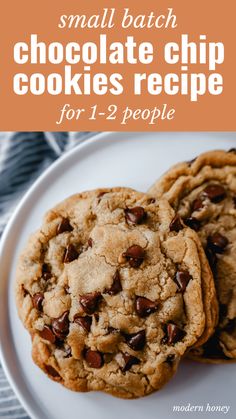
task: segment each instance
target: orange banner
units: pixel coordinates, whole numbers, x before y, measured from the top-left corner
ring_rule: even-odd
[[[25,0],[18,2],[10,0],[2,5],[0,71],[0,92],[1,98],[0,129],[14,131],[61,131],[65,130],[116,131],[232,131],[236,130],[234,103],[235,89],[235,26],[234,19],[236,8],[234,0],[225,3],[208,0],[191,1],[185,0],[156,1],[148,0],[144,2],[130,1],[94,1],[56,0],[36,2]]]

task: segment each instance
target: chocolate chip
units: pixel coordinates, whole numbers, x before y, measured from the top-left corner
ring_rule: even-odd
[[[93,244],[93,242],[92,238],[89,238],[88,241],[88,247],[92,248]]]
[[[47,281],[48,280],[52,277],[51,271],[51,267],[47,264],[45,262],[42,266],[42,274],[43,278]]]
[[[177,213],[171,222],[169,227],[171,232],[172,231],[178,232],[183,229],[184,226],[183,225],[181,217],[180,217]]]
[[[59,373],[50,365],[45,365],[45,368],[48,374],[53,377],[60,377]]]
[[[46,325],[45,324],[43,330],[39,332],[39,333],[41,337],[42,338],[50,342],[51,343],[55,343],[56,338],[52,331],[50,327]]]
[[[42,311],[42,303],[44,299],[44,294],[39,292],[37,293],[35,293],[32,297],[32,299],[33,307],[40,311]]]
[[[236,154],[236,148],[232,148],[228,150],[228,153],[232,153]]]
[[[122,369],[123,372],[130,370],[133,365],[137,365],[141,363],[141,362],[138,358],[127,353],[124,353],[123,356],[124,362],[125,360],[125,365]]]
[[[234,208],[236,208],[236,197],[233,197],[233,200]]]
[[[69,321],[68,316],[69,312],[67,311],[66,310],[59,318],[55,318],[52,322],[52,330],[55,336],[60,339],[64,339],[67,335],[69,332]]]
[[[87,332],[89,332],[91,327],[92,321],[92,317],[88,316],[84,316],[75,315],[74,320],[74,322],[78,324]]]
[[[99,302],[100,302],[102,297],[100,292],[95,292],[91,293],[85,294],[80,297],[80,303],[85,313],[89,314],[93,314],[98,308]]]
[[[123,257],[129,262],[130,266],[134,268],[138,268],[142,263],[144,259],[145,253],[144,249],[140,246],[138,245],[134,245],[130,247],[123,253]]]
[[[167,344],[172,345],[170,344],[174,344],[179,341],[185,336],[185,332],[176,325],[173,323],[169,323],[167,326]]]
[[[98,351],[94,351],[90,349],[87,349],[85,352],[84,357],[90,368],[100,368],[103,366],[104,362],[102,353]]]
[[[225,197],[226,196],[226,192],[224,187],[218,184],[210,184],[212,185],[208,185],[203,191],[202,195],[208,198],[211,202],[218,203],[222,201]]]
[[[138,351],[143,349],[145,345],[146,341],[146,335],[145,330],[142,330],[136,333],[128,334],[124,334],[126,342],[130,348],[134,350],[134,351]]]
[[[225,249],[229,242],[227,238],[219,233],[218,234],[217,232],[210,236],[208,236],[207,243],[208,248],[210,248],[213,252],[218,253],[223,253]]]
[[[67,218],[63,218],[59,224],[57,228],[57,234],[60,234],[65,232],[69,232],[73,230],[73,228],[70,223],[68,219]]]
[[[184,292],[189,282],[192,278],[188,271],[177,271],[175,275],[174,280],[178,287],[179,291]]]
[[[184,221],[186,225],[196,231],[198,231],[200,229],[201,223],[199,220],[194,217],[190,217],[184,220]]]
[[[122,288],[120,279],[120,275],[118,270],[116,270],[115,274],[113,276],[113,282],[110,288],[109,289],[105,289],[104,293],[106,293],[110,295],[115,295],[121,291],[122,291]]]
[[[69,263],[78,258],[78,254],[79,255],[77,251],[74,246],[75,245],[69,244],[66,249],[65,251],[64,258],[63,262],[65,263]]]
[[[147,215],[143,207],[139,206],[131,208],[124,209],[126,221],[130,224],[131,224],[135,225],[140,224],[145,220]]]
[[[203,201],[204,203],[204,199],[200,198],[195,199],[192,203],[192,206],[191,207],[193,212],[196,211],[197,211],[203,208],[204,206]]]
[[[158,306],[156,302],[154,302],[149,299],[145,297],[136,297],[135,303],[135,307],[136,311],[140,317],[145,317],[152,313],[156,311]]]

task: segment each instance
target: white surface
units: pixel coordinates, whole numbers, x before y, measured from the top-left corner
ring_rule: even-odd
[[[184,361],[175,377],[163,390],[143,399],[128,401],[118,399],[99,393],[80,394],[71,392],[60,385],[49,380],[32,362],[30,352],[31,347],[29,335],[24,329],[17,316],[14,299],[14,276],[17,257],[29,234],[40,226],[42,217],[46,210],[69,195],[79,191],[105,186],[115,186],[119,185],[130,186],[144,191],[174,162],[193,159],[199,152],[211,149],[236,147],[236,135],[217,133],[138,133],[112,133],[98,136],[72,151],[53,165],[34,185],[18,207],[4,234],[0,258],[1,273],[0,284],[0,335],[3,364],[9,379],[21,401],[31,416],[36,419],[78,419],[79,417],[89,419],[112,419],[129,418],[140,419],[173,418],[185,416],[187,413],[174,413],[173,405],[203,405],[205,410],[206,404],[231,406],[228,414],[218,413],[188,413],[191,418],[219,417],[236,418],[235,383],[236,365],[203,365]]]

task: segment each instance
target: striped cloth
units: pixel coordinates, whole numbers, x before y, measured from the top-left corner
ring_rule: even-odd
[[[65,152],[93,135],[91,132],[76,133],[31,132],[23,132],[19,133],[1,133],[0,136],[0,237],[8,220],[20,199],[37,177],[52,163]],[[28,419],[29,418],[14,394],[8,383],[0,364],[0,419]]]

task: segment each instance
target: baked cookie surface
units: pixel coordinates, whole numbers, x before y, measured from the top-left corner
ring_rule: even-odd
[[[161,388],[174,375],[181,357],[204,333],[206,322],[203,302],[202,275],[208,276],[196,233],[187,227],[176,229],[174,220],[175,213],[166,200],[152,200],[148,195],[124,188],[95,190],[72,196],[47,213],[41,228],[30,239],[20,258],[17,271],[16,296],[19,315],[32,337],[32,355],[35,362],[49,377],[76,391],[100,390],[124,398],[141,397]]]
[[[206,253],[214,275],[219,305],[220,318],[215,333],[208,342],[198,349],[191,351],[191,357],[197,360],[214,363],[235,361],[236,357],[236,150],[232,149],[228,152],[222,151],[215,151],[202,154],[191,162],[180,163],[173,167],[156,182],[149,191],[153,196],[166,198],[187,225],[197,231]]]

